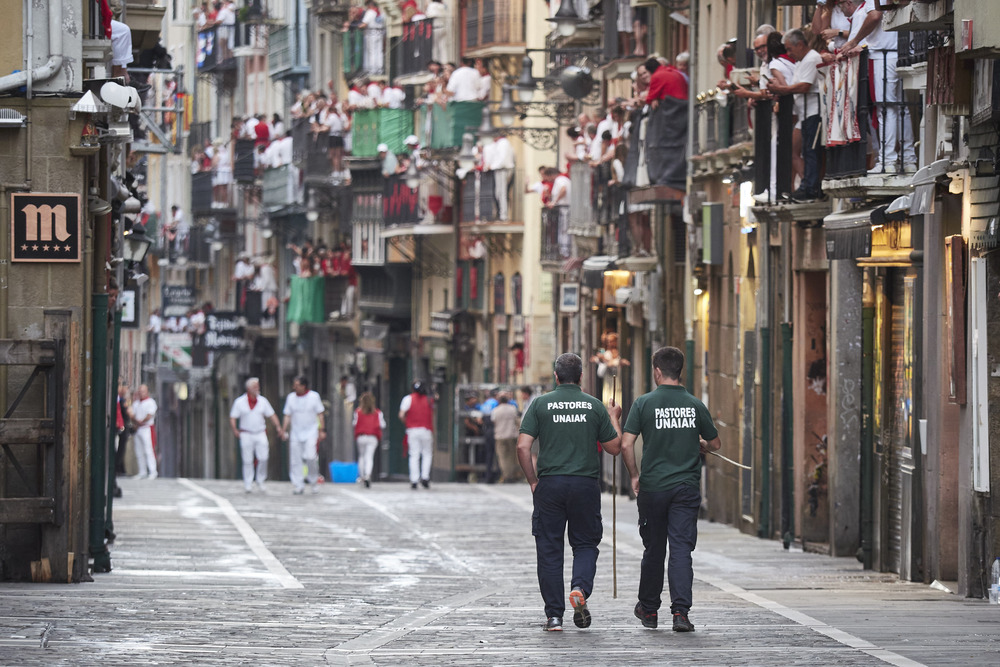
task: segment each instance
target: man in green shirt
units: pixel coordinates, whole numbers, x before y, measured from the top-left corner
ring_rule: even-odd
[[[556,390],[534,399],[523,416],[517,444],[518,460],[533,493],[532,533],[536,539],[537,574],[547,620],[544,629],[548,631],[562,631],[562,615],[565,611],[563,571],[565,532],[573,551],[573,571],[569,598],[574,611],[574,623],[581,628],[589,627],[592,618],[585,602],[592,592],[600,541],[602,536],[600,477],[601,449],[616,456],[621,450],[620,408],[613,401],[608,409],[597,399],[583,393],[579,385],[582,374],[582,359],[575,354],[567,353],[559,356],[555,363]],[[532,462],[531,447],[536,436],[539,442],[537,473]]]
[[[684,364],[684,354],[676,347],[662,347],[652,356],[653,376],[657,388],[635,400],[627,418],[622,439],[623,460],[629,472],[639,511],[639,532],[644,545],[637,605],[634,612],[646,628],[655,628],[663,590],[664,562],[669,541],[669,560],[667,569],[674,631],[683,632],[695,631],[687,616],[692,603],[693,568],[691,554],[697,541],[697,519],[701,501],[700,490],[702,454],[721,448],[717,430],[706,406],[679,383]],[[643,439],[642,472],[637,469],[634,446],[639,433]]]

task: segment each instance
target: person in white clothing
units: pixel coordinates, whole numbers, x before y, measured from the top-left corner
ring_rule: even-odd
[[[243,480],[246,493],[251,493],[254,477],[254,458],[257,458],[256,479],[260,491],[264,492],[267,475],[267,466],[269,455],[269,444],[266,432],[266,421],[270,419],[281,438],[284,433],[273,408],[267,399],[260,395],[259,378],[251,377],[245,382],[246,392],[235,400],[230,412],[230,424],[234,434],[239,441],[242,459]]]
[[[488,100],[492,86],[492,78],[489,72],[485,60],[478,57],[475,61],[475,70],[480,74],[480,79],[477,84],[478,98],[483,101]]]
[[[392,109],[403,109],[405,104],[406,96],[405,91],[396,85],[391,85],[383,88],[381,95],[381,103],[385,108]]]
[[[425,488],[429,488],[433,454],[433,425],[434,421],[433,402],[426,392],[422,382],[418,380],[412,384],[412,392],[402,399],[398,415],[405,425],[409,460],[409,476],[412,489],[417,490],[418,482]]]
[[[480,101],[480,89],[482,78],[479,72],[473,68],[471,59],[463,59],[463,65],[455,70],[449,78],[446,88],[450,101],[461,102]]]
[[[505,135],[500,134],[493,143],[488,155],[489,159],[485,166],[486,169],[492,171],[494,175],[494,190],[498,206],[499,221],[509,221],[509,189],[510,181],[515,165],[515,159],[513,147]]]
[[[157,410],[157,404],[149,395],[148,385],[142,384],[137,391],[137,399],[133,403],[131,409],[131,417],[136,430],[134,436],[134,446],[138,467],[138,479],[154,479],[158,476],[156,459],[152,442],[152,428]]]
[[[359,407],[354,411],[353,420],[354,434],[358,452],[359,477],[364,484],[366,488],[370,487],[371,475],[373,469],[374,455],[382,436],[387,426],[383,413],[375,405],[375,399],[373,393],[365,391],[361,396]]]
[[[293,494],[303,495],[306,481],[311,485],[313,493],[318,493],[318,441],[326,435],[324,420],[325,409],[318,393],[309,389],[308,378],[299,375],[293,382],[293,391],[287,396],[284,408],[283,436],[289,443],[289,477],[294,487]],[[303,480],[303,465],[307,468],[307,475]]]

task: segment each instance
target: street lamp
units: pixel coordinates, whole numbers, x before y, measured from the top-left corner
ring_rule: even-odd
[[[123,244],[122,249],[123,255],[123,259],[132,264],[136,264],[142,262],[146,255],[151,245],[151,241],[145,234],[143,227],[139,227],[123,235]]]
[[[537,91],[536,81],[532,75],[533,65],[532,59],[526,55],[522,61],[522,71],[516,86],[519,101],[530,103],[534,98]]]
[[[552,18],[545,19],[555,24],[555,28],[559,35],[563,37],[569,37],[575,34],[578,24],[584,22],[583,18],[579,16],[574,5],[574,0],[561,0],[560,6],[557,12]]]
[[[417,168],[415,156],[411,156],[410,161],[405,173],[405,182],[407,187],[412,190],[419,188],[420,182],[420,177],[418,168]]]
[[[513,125],[518,115],[518,112],[513,102],[512,95],[512,86],[504,84],[500,106],[497,111],[501,124],[505,127],[509,127]]]
[[[475,137],[470,133],[464,133],[462,140],[462,147],[457,159],[458,167],[463,170],[467,171],[471,170],[475,167],[476,159],[474,148]]]

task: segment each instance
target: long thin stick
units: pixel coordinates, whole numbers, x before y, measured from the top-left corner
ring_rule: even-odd
[[[752,467],[737,462],[729,458],[714,451],[709,453],[739,468],[746,470],[752,470]]]
[[[613,599],[617,599],[617,554],[616,531],[616,509],[617,487],[617,469],[616,471],[617,456],[613,456],[612,498],[613,516],[612,525],[613,547]],[[616,375],[613,375],[612,394],[612,400],[615,401],[616,389]]]

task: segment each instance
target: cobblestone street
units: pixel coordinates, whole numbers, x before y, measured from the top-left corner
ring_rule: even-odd
[[[567,612],[565,632],[545,634],[530,529],[530,495],[526,486],[439,484],[414,492],[406,484],[322,485],[319,495],[294,496],[288,483],[270,483],[266,494],[245,494],[238,481],[124,480],[124,498],[116,502],[113,571],[81,585],[0,584],[0,663],[7,665],[241,664],[264,665],[440,665],[444,664],[599,665],[1000,665],[1000,607],[961,598],[920,584],[898,583],[895,576],[864,572],[857,561],[783,550],[780,542],[759,540],[722,525],[703,523],[695,557],[694,634],[672,633],[667,618],[656,631],[644,629],[633,616],[641,550],[636,528],[636,504],[621,496],[617,503],[617,599],[613,597],[612,497],[604,495],[605,532],[595,590],[589,604],[595,619],[592,628],[578,631]]]

